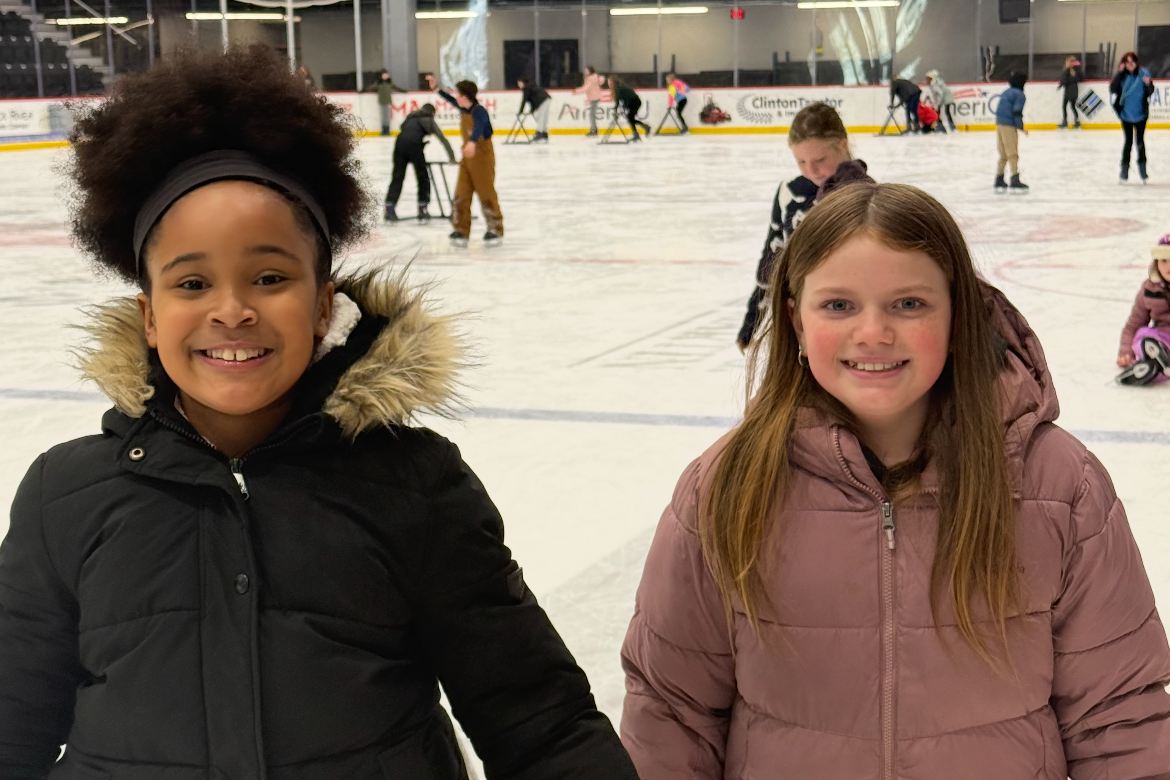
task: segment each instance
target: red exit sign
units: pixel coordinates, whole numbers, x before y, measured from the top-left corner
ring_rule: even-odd
[[[743,20],[745,17],[745,13],[744,9],[740,8],[734,8],[730,9],[730,19],[737,20]]]

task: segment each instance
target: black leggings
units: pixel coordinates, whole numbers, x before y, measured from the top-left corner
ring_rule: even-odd
[[[633,132],[635,138],[639,137],[638,126],[641,125],[645,129],[648,136],[651,130],[650,126],[642,122],[636,118],[638,112],[642,106],[642,102],[640,98],[635,97],[633,101],[628,103],[623,103],[622,107]]]
[[[914,95],[909,98],[904,102],[907,124],[907,130],[911,131],[920,129],[920,125],[918,117],[918,108],[920,101],[920,96]]]
[[[387,204],[396,205],[401,193],[407,166],[414,166],[418,191],[418,205],[430,204],[430,180],[425,157],[424,146],[421,144],[416,147],[408,147],[404,149],[396,145],[393,156],[393,170],[391,182],[385,200]]]
[[[688,129],[683,113],[687,104],[687,98],[683,97],[678,99],[676,102],[675,107],[677,117],[684,132]]]
[[[1123,121],[1122,122],[1125,140],[1122,155],[1122,165],[1129,166],[1132,148],[1136,135],[1137,155],[1137,163],[1144,166],[1147,160],[1144,136],[1147,120],[1134,123]]]
[[[1077,97],[1065,95],[1062,101],[1062,124],[1067,126],[1068,122],[1067,115],[1067,111],[1071,106],[1074,124],[1080,124],[1080,120],[1076,103]]]
[[[951,130],[958,131],[954,120],[954,104],[945,104],[942,112]],[[940,125],[942,124],[943,116],[940,116]]]

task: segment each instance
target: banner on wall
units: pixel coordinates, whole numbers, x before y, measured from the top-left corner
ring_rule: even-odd
[[[53,131],[50,122],[50,103],[45,101],[0,101],[0,138],[47,136]]]

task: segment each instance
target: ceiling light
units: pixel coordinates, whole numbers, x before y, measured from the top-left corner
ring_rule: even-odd
[[[656,7],[611,8],[609,13],[613,16],[656,15],[691,15],[708,13],[708,8],[701,6],[665,6],[660,8]]]
[[[896,7],[900,5],[899,0],[858,0],[854,2],[847,0],[818,0],[814,2],[801,2],[797,4],[798,9],[842,9],[863,8]]]
[[[116,25],[125,24],[129,21],[127,17],[84,17],[82,18],[71,18],[51,19],[45,20],[47,24],[51,24],[61,26],[103,25],[109,24]]]
[[[415,13],[415,19],[461,19],[476,18],[479,16],[478,12],[472,11],[440,11],[428,12],[424,11]]]
[[[285,21],[285,15],[277,13],[227,13],[226,16],[220,13],[200,12],[189,12],[185,15],[187,20],[196,21],[220,21],[224,19],[231,21],[253,20],[258,21]]]

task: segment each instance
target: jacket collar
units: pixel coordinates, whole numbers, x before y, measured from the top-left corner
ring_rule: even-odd
[[[334,347],[316,361],[298,383],[294,417],[321,413],[333,421],[350,438],[376,428],[411,424],[420,413],[450,414],[459,405],[459,373],[465,362],[465,348],[452,316],[432,313],[424,300],[425,290],[410,289],[402,275],[369,274],[337,281],[337,291],[355,302],[362,315]],[[90,343],[75,350],[75,360],[84,378],[93,381],[111,399],[118,413],[133,420],[145,417],[149,406],[153,416],[178,416],[173,407],[175,389],[145,340],[142,318],[136,301],[128,296],[88,310],[88,321],[79,327],[90,336]],[[352,309],[337,305],[334,316],[354,319]],[[337,340],[339,328],[333,327],[330,334]]]

